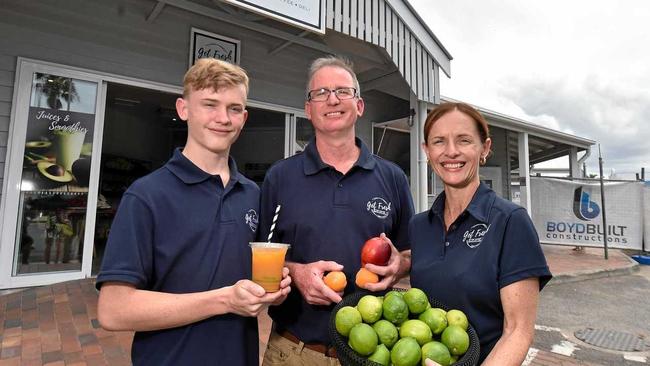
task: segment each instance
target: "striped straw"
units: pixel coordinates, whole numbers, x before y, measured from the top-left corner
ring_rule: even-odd
[[[279,203],[276,208],[269,234],[267,240],[267,242],[271,242],[271,241],[278,217],[281,206]]]

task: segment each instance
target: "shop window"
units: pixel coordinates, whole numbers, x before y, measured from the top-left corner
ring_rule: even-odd
[[[32,78],[20,193],[13,274],[17,275],[30,273],[81,270],[81,264],[89,185],[97,90],[97,83],[56,75],[35,72]]]

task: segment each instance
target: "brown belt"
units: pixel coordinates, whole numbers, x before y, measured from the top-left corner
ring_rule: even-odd
[[[304,343],[304,347],[311,350],[322,354],[328,357],[337,358],[336,350],[334,347],[325,345],[324,344],[314,343],[310,344]],[[277,334],[290,341],[297,344],[303,342],[287,330],[282,330],[284,331],[277,332]]]

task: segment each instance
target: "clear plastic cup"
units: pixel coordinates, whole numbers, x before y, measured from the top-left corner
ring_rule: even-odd
[[[252,280],[264,288],[268,292],[275,292],[279,290],[282,277],[282,270],[284,266],[286,252],[290,248],[290,244],[262,242],[251,242],[250,245],[252,252]]]

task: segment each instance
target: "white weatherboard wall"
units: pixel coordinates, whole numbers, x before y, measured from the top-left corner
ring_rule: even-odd
[[[414,93],[421,100],[431,103],[437,102],[436,75],[439,66],[436,60],[441,63],[440,67],[448,73],[449,69],[450,56],[435,41],[416,17],[402,0],[326,0],[326,27],[384,48]],[[408,29],[410,24],[414,29]]]
[[[5,164],[7,152],[9,129],[9,125],[11,109],[11,102],[13,93],[13,89],[15,69],[15,59],[11,57],[1,54],[3,48],[0,48],[0,190],[4,191]]]

